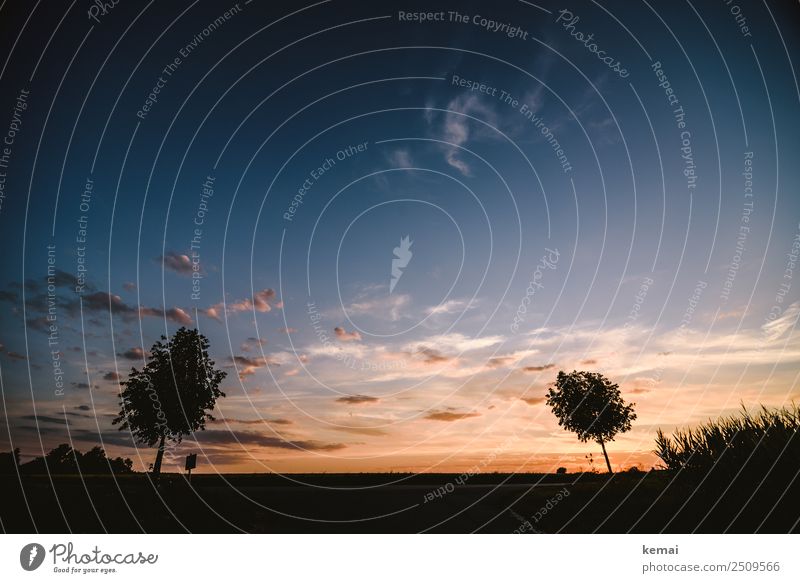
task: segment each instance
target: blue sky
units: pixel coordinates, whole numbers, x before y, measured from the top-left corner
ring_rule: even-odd
[[[330,2],[312,6],[243,4],[205,36],[201,33],[230,7],[202,2],[143,8],[119,5],[93,25],[81,11],[41,13],[22,29],[27,13],[2,19],[20,35],[3,71],[3,120],[10,120],[20,90],[30,91],[11,153],[0,219],[4,258],[0,274],[5,447],[20,445],[28,457],[71,438],[80,450],[99,442],[145,466],[153,455],[110,426],[119,382],[159,336],[184,325],[197,327],[210,338],[213,358],[229,372],[215,422],[176,451],[201,451],[205,471],[456,470],[475,464],[504,443],[496,467],[518,470],[584,465],[587,448],[559,429],[541,399],[558,370],[597,369],[619,383],[626,398],[637,402],[638,423],[614,445],[617,465],[650,464],[654,429],[680,426],[762,403],[778,406],[796,398],[798,287],[788,275],[798,232],[798,88],[789,56],[797,52],[796,10],[742,2],[752,36],[745,36],[726,6],[682,5],[674,10],[643,3],[577,4],[569,8],[513,2],[460,4],[466,23],[452,22],[445,4],[442,22],[402,22],[397,14],[423,7]],[[55,245],[57,347],[66,385],[57,395],[46,323],[48,245]],[[391,291],[393,251],[407,236],[412,256]],[[526,29],[527,39],[511,38],[481,25],[481,17]],[[167,76],[162,70],[199,34],[202,39]],[[597,58],[599,49],[625,65],[625,78]],[[146,115],[136,117],[161,77],[165,81]],[[73,288],[84,264],[88,283],[81,295]],[[76,242],[80,216],[86,217],[86,244]],[[93,186],[88,208],[80,206],[88,177]]]

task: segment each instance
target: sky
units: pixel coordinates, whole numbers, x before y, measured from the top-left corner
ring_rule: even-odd
[[[800,100],[795,63],[799,41],[797,3],[734,2],[576,2],[568,5],[543,2],[211,2],[197,1],[97,7],[93,4],[1,6],[0,187],[0,381],[0,451],[19,446],[26,461],[63,442],[84,451],[98,444],[146,469],[155,456],[110,422],[119,410],[119,384],[133,367],[142,368],[153,342],[183,326],[196,328],[210,340],[211,357],[227,374],[211,424],[168,449],[165,469],[176,470],[187,453],[199,453],[197,472],[421,472],[586,470],[601,466],[598,449],[560,428],[543,400],[558,371],[592,370],[610,377],[639,415],[631,430],[607,446],[614,468],[654,466],[654,436],[746,408],[783,406],[798,400],[800,205],[798,171]]]

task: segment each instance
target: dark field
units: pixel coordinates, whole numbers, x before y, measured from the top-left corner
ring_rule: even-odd
[[[190,485],[182,475],[164,475],[159,488],[154,488],[148,475],[100,476],[53,476],[23,476],[24,496],[17,476],[2,476],[3,492],[0,515],[4,532],[77,533],[126,532],[180,533],[184,532],[329,533],[412,533],[416,532],[555,533],[758,532],[783,533],[797,530],[800,517],[800,499],[796,481],[787,488],[758,487],[757,483],[739,485],[717,484],[691,482],[664,471],[652,471],[646,474],[618,474],[613,477],[595,474],[479,474],[465,480],[454,474],[322,474],[282,476],[258,474],[195,475]]]

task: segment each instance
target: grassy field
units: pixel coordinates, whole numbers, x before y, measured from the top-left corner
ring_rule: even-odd
[[[725,489],[724,485],[685,480],[671,472],[653,471],[648,473],[600,474],[481,474],[466,478],[445,474],[323,474],[280,476],[263,474],[195,475],[190,485],[182,475],[164,475],[159,488],[154,488],[147,475],[91,476],[23,477],[22,489],[17,476],[4,476],[0,518],[5,532],[147,532],[170,533],[193,532],[377,532],[397,533],[418,532],[556,533],[627,532],[788,532],[796,529],[800,513],[800,493],[797,487],[757,487],[757,481]]]

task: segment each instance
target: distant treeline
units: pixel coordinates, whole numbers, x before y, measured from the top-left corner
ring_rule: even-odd
[[[743,409],[739,415],[720,418],[695,427],[677,431],[669,438],[660,429],[657,435],[655,453],[661,460],[665,469],[714,483],[746,482],[750,481],[791,483],[796,480],[800,471],[800,407],[794,405],[779,409],[762,408],[758,413],[752,414]],[[66,444],[61,444],[42,457],[20,464],[20,448],[10,452],[0,452],[0,474],[82,474],[133,473],[131,458],[108,458],[103,448],[97,445],[84,454]],[[566,473],[566,468],[559,468],[557,474]]]
[[[42,457],[39,457],[20,465],[20,449],[16,448],[11,452],[0,452],[0,474],[14,474],[18,472],[22,474],[120,474],[133,473],[132,467],[133,463],[131,459],[119,457],[109,458],[102,447],[95,446],[84,454],[67,444],[61,444]]]

